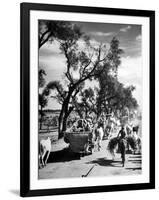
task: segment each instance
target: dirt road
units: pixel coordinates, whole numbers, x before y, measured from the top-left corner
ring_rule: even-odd
[[[126,160],[125,167],[122,167],[120,154],[115,153],[117,154],[116,155],[113,161],[112,156],[108,153],[107,149],[108,140],[103,140],[102,142],[102,146],[101,151],[97,151],[90,155],[82,157],[80,157],[80,155],[72,153],[69,149],[67,144],[66,144],[62,139],[52,144],[52,151],[49,158],[47,166],[39,170],[39,179],[62,178],[73,177],[77,177],[88,176],[86,177],[95,176],[103,176],[126,175],[141,174],[142,170],[142,156],[140,155],[126,154]]]

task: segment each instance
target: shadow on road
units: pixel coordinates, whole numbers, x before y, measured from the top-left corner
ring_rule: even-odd
[[[126,150],[126,154],[132,154],[132,151],[130,150]]]
[[[143,162],[140,160],[128,160],[128,161],[133,163],[136,164],[141,164]]]
[[[135,167],[133,168],[125,168],[126,170],[130,170],[134,171],[137,170],[141,170],[143,168],[139,167]]]
[[[63,162],[75,160],[79,160],[80,158],[80,154],[71,152],[69,149],[70,148],[65,148],[63,149],[58,151],[52,152],[50,154],[48,161],[48,163]]]
[[[118,163],[121,164],[121,161],[117,161],[110,159],[102,158],[100,158],[86,163],[87,164],[97,164],[101,166],[106,166],[115,167],[119,167],[119,165],[114,165]]]
[[[130,158],[142,158],[142,156],[140,155],[134,155],[132,156],[128,157]]]

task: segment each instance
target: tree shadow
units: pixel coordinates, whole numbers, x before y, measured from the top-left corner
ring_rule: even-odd
[[[117,166],[113,164],[120,163],[121,165],[121,161],[117,161],[110,159],[112,160],[104,158],[100,158],[86,163],[87,164],[97,164],[101,166],[117,167],[121,167],[119,165]]]
[[[140,160],[128,160],[128,161],[133,163],[136,164],[141,164],[143,162]]]
[[[130,170],[134,171],[137,170],[141,170],[143,168],[139,167],[135,167],[133,168],[125,168],[126,170]]]
[[[132,151],[130,150],[126,150],[126,154],[132,154]]]
[[[133,156],[128,157],[130,158],[142,158],[142,156],[140,155],[135,155]]]
[[[138,155],[136,156],[141,155],[143,154],[140,152],[135,152],[136,153],[132,155],[135,155],[133,156]]]
[[[58,151],[52,152],[51,151],[48,159],[48,162],[46,163],[64,162],[75,160],[79,160],[80,158],[80,154],[78,153],[71,152],[69,148],[65,148],[63,149]]]

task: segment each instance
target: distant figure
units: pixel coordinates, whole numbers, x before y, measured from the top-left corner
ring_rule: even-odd
[[[141,139],[138,133],[139,126],[135,126],[137,127],[133,127],[133,136],[132,136],[135,141],[136,147],[135,152],[134,150],[134,155],[136,150],[138,150],[140,153],[141,151]]]
[[[118,139],[118,150],[121,154],[122,162],[124,168],[125,160],[126,148],[127,144],[126,139],[126,133],[124,129],[124,126],[122,126],[121,130],[119,132],[117,137]]]
[[[88,118],[87,121],[87,126],[91,131],[93,127],[93,123],[91,118]]]
[[[100,151],[101,147],[101,143],[104,135],[103,126],[104,125],[100,122],[99,121],[97,128],[95,130],[95,135],[96,139],[95,140],[97,143],[98,151]]]
[[[124,129],[124,126],[122,126],[121,130],[119,132],[117,137],[120,139],[125,139],[126,135],[126,133]]]
[[[136,126],[133,126],[133,132],[136,132],[138,135],[139,125]]]
[[[138,132],[134,132],[133,134],[133,138],[137,141],[137,140],[139,137],[137,133]]]
[[[133,131],[133,129],[131,125],[129,124],[127,124],[126,127],[126,132],[128,136],[131,136]]]

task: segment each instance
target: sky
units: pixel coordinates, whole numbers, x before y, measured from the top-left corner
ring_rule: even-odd
[[[133,95],[137,101],[140,106],[142,105],[142,62],[141,39],[142,39],[141,27],[140,25],[120,24],[101,23],[83,22],[74,22],[81,27],[82,32],[83,32],[90,36],[91,40],[91,44],[95,46],[99,45],[101,43],[105,43],[109,49],[109,45],[113,37],[115,36],[119,39],[120,43],[120,48],[124,50],[124,52],[121,57],[121,64],[118,69],[118,80],[126,86],[132,85],[136,87],[135,92],[134,90]],[[39,53],[39,68],[42,68],[47,72],[46,81],[47,82],[55,80],[59,80],[65,84],[64,79],[64,71],[66,70],[66,66],[65,62],[66,62],[64,55],[60,51],[58,42],[54,41],[53,43],[47,43],[40,48]],[[56,109],[61,107],[55,100],[51,99],[48,104],[47,109]],[[86,85],[88,86],[91,84],[87,81]],[[82,42],[79,41],[79,45],[82,45]],[[92,82],[91,85],[92,87]]]

